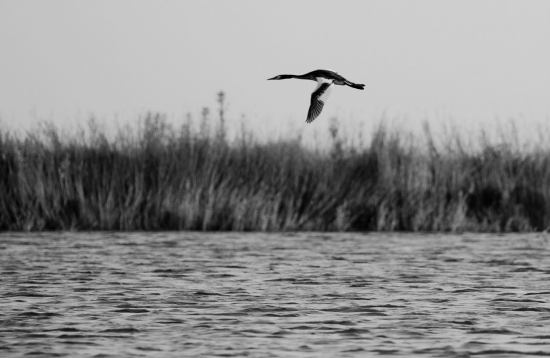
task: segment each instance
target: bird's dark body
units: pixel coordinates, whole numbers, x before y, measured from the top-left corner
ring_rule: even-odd
[[[344,85],[346,83],[344,82],[349,82],[344,77],[333,71],[320,69],[318,70],[312,71],[306,74],[302,75],[308,79],[315,81],[317,81],[317,77],[321,77],[334,80],[334,84],[340,85]]]
[[[280,79],[291,79],[289,78],[302,79],[316,81],[320,77],[332,80],[335,85],[346,85],[357,89],[364,90],[364,84],[356,84],[348,80],[334,71],[322,69],[320,69],[301,75],[284,75],[276,76]]]

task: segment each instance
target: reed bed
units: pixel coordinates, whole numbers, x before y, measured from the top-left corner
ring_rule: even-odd
[[[550,224],[550,150],[541,145],[523,149],[513,140],[491,143],[482,136],[472,144],[456,133],[437,144],[427,126],[421,139],[380,125],[368,143],[359,147],[352,145],[339,136],[337,127],[331,127],[331,143],[329,148],[312,148],[303,144],[299,138],[262,142],[246,131],[229,141],[226,136],[222,110],[219,125],[209,132],[206,113],[199,129],[195,131],[189,122],[175,129],[159,114],[148,114],[138,128],[121,130],[111,140],[92,120],[88,129],[66,137],[50,124],[20,138],[0,129],[0,230],[122,230],[327,231],[351,231],[496,232],[546,230]]]

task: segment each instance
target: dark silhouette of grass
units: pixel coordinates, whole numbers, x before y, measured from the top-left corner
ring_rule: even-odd
[[[62,139],[58,130],[49,125],[20,139],[0,130],[0,230],[270,230],[294,230],[345,231],[349,230],[416,231],[487,231],[494,232],[544,230],[550,225],[550,151],[546,149],[519,150],[512,142],[494,145],[482,140],[473,149],[462,142],[460,136],[452,136],[446,145],[437,146],[427,126],[422,142],[403,133],[390,132],[381,124],[368,145],[360,148],[347,145],[338,135],[338,127],[331,127],[332,147],[328,150],[310,149],[297,139],[259,143],[247,132],[231,142],[226,139],[221,96],[220,126],[210,135],[207,109],[199,130],[195,132],[189,122],[176,131],[159,114],[149,114],[137,130],[122,129],[114,139],[109,139],[92,121],[88,131]]]

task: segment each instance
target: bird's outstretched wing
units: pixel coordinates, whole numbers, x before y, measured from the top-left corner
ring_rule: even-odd
[[[318,85],[314,91],[311,96],[311,103],[309,108],[307,117],[306,122],[310,123],[319,116],[329,95],[333,85],[333,81],[325,78],[317,77]]]

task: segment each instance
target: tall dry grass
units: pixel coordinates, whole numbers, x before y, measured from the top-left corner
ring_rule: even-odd
[[[298,138],[261,143],[246,131],[230,142],[225,135],[222,98],[219,124],[212,132],[206,109],[198,131],[189,122],[177,129],[170,126],[160,114],[148,114],[139,128],[122,130],[111,140],[92,120],[86,131],[66,137],[50,124],[21,138],[0,130],[0,230],[258,230],[265,231],[294,230],[344,231],[352,230],[411,231],[486,231],[494,232],[544,230],[550,226],[550,150],[541,146],[524,149],[512,140],[493,144],[482,137],[474,143],[466,143],[459,134],[450,135],[443,143],[436,143],[428,126],[421,138],[380,126],[366,147],[351,146],[339,136],[337,127],[331,127],[332,144],[329,150],[307,148]]]

